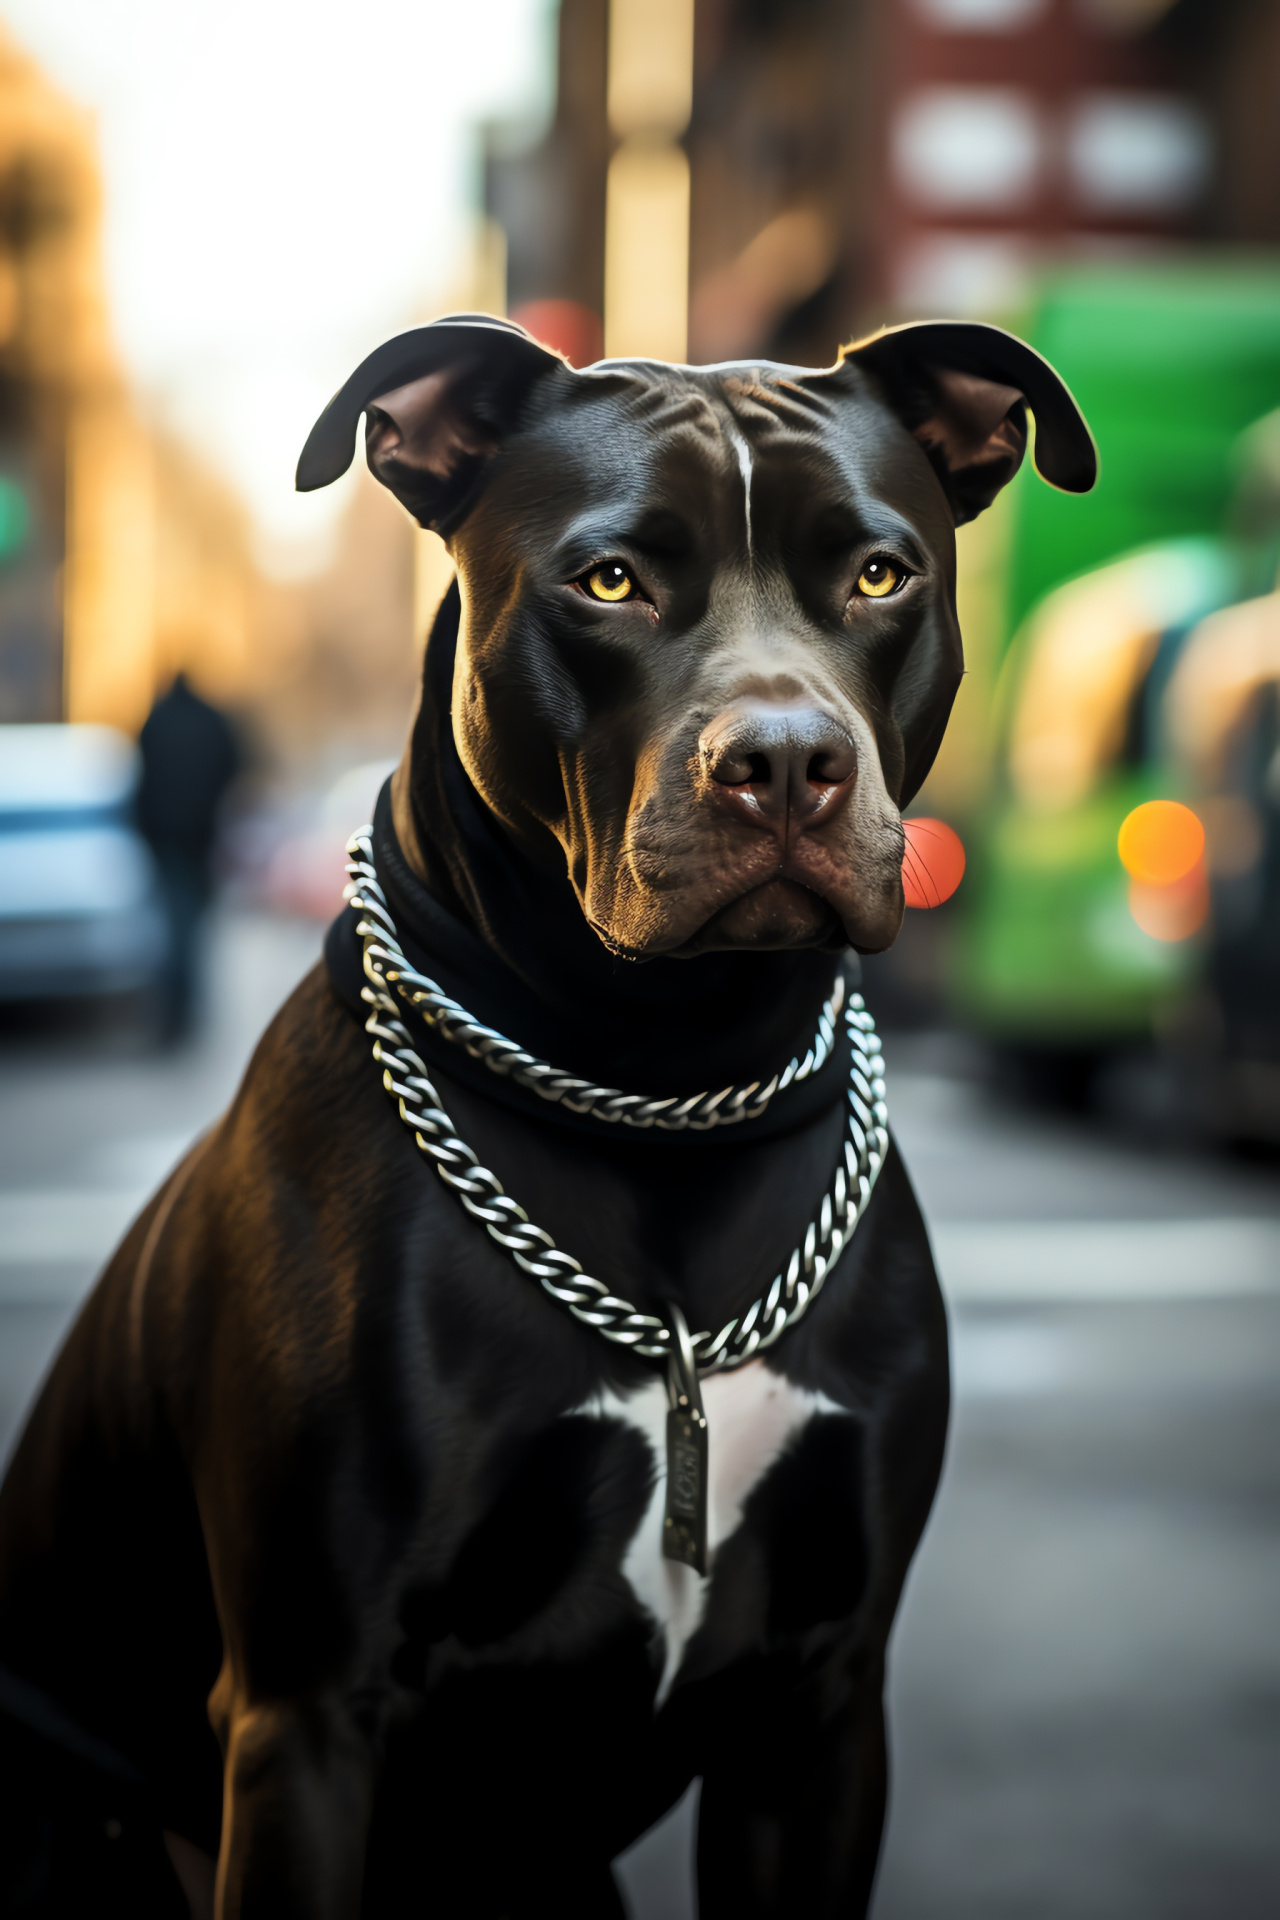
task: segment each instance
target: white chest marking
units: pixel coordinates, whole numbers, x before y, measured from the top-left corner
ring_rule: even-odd
[[[756,1360],[735,1371],[712,1376],[702,1383],[703,1402],[708,1422],[708,1562],[713,1569],[717,1546],[738,1528],[747,1497],[796,1432],[817,1412],[845,1412],[825,1395],[798,1388]],[[665,1507],[667,1393],[664,1379],[656,1377],[641,1390],[627,1397],[607,1393],[599,1395],[574,1412],[619,1419],[642,1433],[654,1450],[657,1470],[651,1502],[629,1548],[622,1569],[639,1601],[651,1612],[665,1636],[666,1656],[657,1704],[665,1699],[682,1659],[687,1642],[702,1620],[707,1582],[691,1568],[663,1558],[662,1530]]]

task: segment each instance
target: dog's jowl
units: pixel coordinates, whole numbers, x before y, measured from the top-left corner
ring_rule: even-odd
[[[1068,392],[1032,351],[994,328],[942,323],[897,329],[849,349],[832,369],[610,362],[576,372],[508,323],[465,315],[400,337],[373,354],[331,402],[304,449],[298,485],[322,487],[349,465],[361,414],[372,472],[449,545],[459,577],[432,630],[409,749],[352,852],[352,903],[328,934],[326,957],[268,1028],[234,1103],[133,1225],[81,1315],[29,1420],[0,1504],[0,1693],[5,1761],[2,1881],[8,1911],[55,1914],[489,1918],[620,1914],[610,1861],[701,1777],[697,1878],[703,1917],[860,1915],[870,1897],[885,1799],[884,1651],[899,1592],[937,1485],[948,1411],[947,1329],[922,1220],[888,1133],[879,1045],[858,993],[857,955],[888,946],[901,920],[902,813],[932,765],[963,667],[954,603],[954,527],[982,510],[1021,464],[1031,410],[1044,479],[1077,492],[1093,483],[1093,444]]]

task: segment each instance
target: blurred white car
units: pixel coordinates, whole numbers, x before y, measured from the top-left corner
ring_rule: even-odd
[[[153,985],[163,965],[167,939],[150,852],[131,821],[131,805],[138,778],[138,754],[128,738],[114,729],[95,725],[0,725],[0,1001],[130,992]]]

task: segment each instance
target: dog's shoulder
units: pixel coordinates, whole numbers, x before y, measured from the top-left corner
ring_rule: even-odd
[[[268,1023],[251,1056],[231,1111],[300,1100],[347,1103],[360,1085],[376,1088],[378,1083],[370,1062],[370,1044],[359,1018],[338,998],[323,963],[319,962],[304,976]]]

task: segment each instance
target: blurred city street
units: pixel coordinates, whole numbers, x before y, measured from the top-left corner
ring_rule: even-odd
[[[258,1036],[278,1004],[319,956],[321,928],[313,922],[243,915],[216,919],[210,942],[207,1016],[197,1039],[175,1051],[148,1052],[138,1036],[113,1024],[28,1025],[15,1018],[0,1034],[0,1444],[6,1453],[21,1411],[93,1276],[135,1212],[192,1141],[228,1104]]]
[[[965,1087],[891,1068],[891,1113],[929,1217],[952,1306],[956,1405],[948,1467],[895,1633],[892,1674],[893,1807],[875,1912],[877,1920],[1075,1920],[1180,1920],[1273,1915],[1280,1907],[1280,1539],[1280,1201],[1272,1169],[1144,1156],[1075,1126],[988,1107]]]
[[[946,1045],[911,1036],[889,1046],[891,1114],[929,1216],[952,1306],[957,1403],[949,1466],[895,1635],[892,1672],[893,1801],[875,1920],[1210,1920],[1263,1920],[1280,1906],[1280,1639],[1280,1538],[1280,1201],[1272,1167],[1144,1153],[1079,1124],[1004,1107],[955,1070]],[[93,1271],[132,1212],[189,1141],[226,1103],[262,1024],[319,952],[315,923],[224,912],[215,923],[207,1021],[199,1039],[177,1053],[150,1054],[113,1029],[10,1029],[0,1039],[0,1413],[6,1444]],[[622,1870],[636,1920],[679,1920],[693,1913],[685,1866],[692,1808],[638,1847]]]

